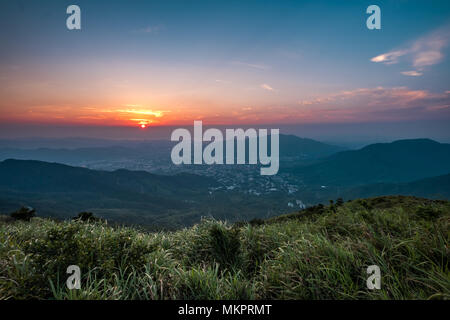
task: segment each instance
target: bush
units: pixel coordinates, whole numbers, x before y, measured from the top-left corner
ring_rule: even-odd
[[[255,226],[248,224],[230,226],[226,223],[212,220],[205,220],[193,227],[171,232],[142,233],[133,228],[111,227],[104,223],[83,223],[81,219],[63,222],[35,218],[29,221],[0,222],[0,299],[48,298],[67,299],[450,299],[450,285],[448,271],[450,216],[450,203],[407,197],[384,197],[365,200],[365,207],[359,199],[339,206],[334,213],[329,206],[315,206],[294,214],[264,220],[263,224]],[[381,290],[368,290],[366,286],[366,267],[373,264],[380,266],[382,278]],[[81,290],[68,290],[65,285],[67,265],[76,264],[81,268]]]
[[[22,208],[12,213],[11,212],[11,217],[15,219],[15,220],[30,221],[32,217],[35,217],[36,213],[35,209],[28,207],[22,207]]]
[[[256,218],[251,220],[250,220],[249,224],[253,226],[259,226],[263,224],[264,224],[264,220],[262,219]]]
[[[114,229],[103,224],[87,224],[76,221],[73,222],[47,223],[44,234],[36,238],[31,236],[29,240],[21,241],[21,251],[23,255],[28,257],[34,271],[29,275],[33,277],[33,290],[28,290],[29,296],[46,296],[50,293],[48,285],[50,279],[55,285],[67,279],[66,270],[69,265],[78,265],[83,273],[90,271],[98,278],[111,279],[116,271],[121,268],[130,272],[134,269],[140,271],[144,270],[148,255],[156,249],[156,245],[145,241],[135,230],[124,228]]]
[[[93,222],[100,221],[100,219],[94,216],[95,215],[91,212],[82,212],[77,215],[77,216],[73,218],[73,220],[77,220],[87,222]]]
[[[438,218],[441,214],[442,213],[438,210],[432,207],[428,206],[419,206],[415,212],[416,216],[422,219],[429,220],[434,220]]]
[[[218,263],[221,269],[226,268],[230,269],[236,266],[239,261],[240,255],[240,248],[241,246],[239,238],[239,229],[227,229],[223,227],[218,225],[213,225],[210,231],[211,243],[211,251],[213,259]]]

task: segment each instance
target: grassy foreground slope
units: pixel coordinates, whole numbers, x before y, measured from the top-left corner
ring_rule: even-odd
[[[221,222],[206,220],[194,227],[173,232],[145,233],[132,228],[112,227],[104,223],[91,223],[71,221],[59,222],[34,217],[31,222],[0,222],[0,298],[85,299],[430,299],[450,299],[449,246],[450,202],[398,196],[390,196],[313,207],[301,212],[270,219],[230,225]],[[67,278],[66,269],[71,263],[80,266],[82,274],[81,290],[67,290],[65,284]],[[369,290],[366,286],[367,275],[366,270],[369,265],[378,265],[381,270],[381,290]]]

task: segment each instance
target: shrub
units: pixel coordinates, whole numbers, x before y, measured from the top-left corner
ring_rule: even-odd
[[[12,213],[11,212],[11,217],[15,219],[15,220],[30,221],[32,217],[35,217],[35,213],[36,213],[35,209],[28,207],[23,207],[18,210]]]
[[[104,223],[85,223],[80,220],[61,222],[36,217],[29,222],[0,223],[0,299],[44,299],[48,298],[65,299],[429,299],[450,299],[450,283],[448,273],[450,214],[450,203],[407,197],[384,197],[364,200],[370,209],[363,207],[360,199],[337,207],[335,213],[327,206],[310,207],[301,212],[265,220],[263,224],[255,226],[248,224],[230,226],[224,222],[205,220],[193,227],[171,232],[142,233],[133,228],[111,227]],[[367,266],[374,264],[380,266],[382,278],[382,290],[368,290],[366,286]],[[67,278],[66,269],[71,263],[81,267],[81,290],[68,290],[65,284]]]
[[[91,212],[82,212],[77,215],[77,216],[73,218],[73,220],[77,220],[87,222],[92,222],[99,221],[100,219],[94,216],[95,215]]]
[[[429,220],[434,220],[438,218],[441,214],[442,213],[438,210],[432,207],[428,206],[419,206],[415,212],[415,215],[420,218],[422,219]]]
[[[213,259],[218,263],[221,268],[233,268],[239,262],[241,245],[239,238],[239,229],[228,229],[222,226],[215,225],[210,229],[211,245],[211,251]]]
[[[250,220],[249,224],[253,226],[258,226],[264,224],[264,220],[262,219],[257,218]]]

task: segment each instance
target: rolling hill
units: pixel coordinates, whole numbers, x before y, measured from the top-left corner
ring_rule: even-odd
[[[111,172],[94,170],[54,163],[31,160],[15,160],[11,159],[0,162],[0,187],[6,189],[20,190],[26,192],[34,191],[47,192],[94,192],[107,195],[118,193],[134,196],[175,195],[181,192],[188,192],[196,189],[203,190],[215,185],[215,181],[210,178],[185,173],[172,176],[155,175],[144,171],[131,171],[122,169]]]
[[[345,148],[320,142],[312,139],[303,138],[292,135],[286,135],[280,134],[280,153],[281,157],[301,157],[313,159],[332,155],[333,154],[345,150]]]
[[[352,187],[345,191],[345,199],[352,199],[366,197],[371,197],[385,195],[407,195],[425,197],[431,199],[450,199],[450,174],[418,180],[406,183],[383,183],[364,185],[365,186]]]
[[[10,212],[23,205],[29,205],[37,209],[43,215],[66,218],[65,214],[74,215],[82,211],[91,211],[102,217],[116,221],[146,225],[183,226],[198,222],[203,215],[231,221],[267,217],[286,212],[298,201],[309,206],[339,198],[352,199],[363,197],[400,194],[426,197],[436,199],[450,199],[450,145],[424,139],[398,141],[387,144],[376,144],[354,151],[343,151],[322,159],[293,162],[297,163],[316,162],[309,165],[298,165],[294,168],[282,167],[282,175],[274,177],[282,181],[288,177],[291,183],[298,181],[298,190],[293,193],[280,190],[258,194],[249,193],[245,178],[241,177],[242,184],[238,190],[229,189],[213,177],[184,173],[173,175],[162,175],[141,171],[120,170],[103,171],[33,160],[6,160],[0,163],[0,212]],[[309,142],[316,155],[329,148],[294,136],[290,142],[291,147]],[[238,171],[232,171],[231,175],[239,175]],[[296,150],[297,154],[301,154],[302,150]]]
[[[133,228],[112,226],[104,222],[86,221],[57,221],[36,217],[28,221],[15,221],[9,217],[0,215],[0,299],[175,299],[284,300],[408,299],[448,299],[450,295],[448,264],[450,202],[398,196],[361,199],[339,204],[312,207],[306,210],[268,219],[232,224],[211,220],[204,220],[195,226],[172,232],[146,232]],[[82,289],[73,294],[66,286],[66,267],[75,264],[82,270]],[[382,277],[380,290],[367,289],[367,267],[374,264],[379,266]]]
[[[157,159],[170,163],[170,155],[171,149],[177,142],[159,140],[151,141],[110,141],[109,145],[103,145],[71,148],[63,148],[59,147],[67,140],[60,142],[51,140],[56,147],[50,147],[51,143],[47,142],[44,147],[34,148],[30,148],[31,144],[18,144],[20,147],[13,147],[13,142],[0,144],[0,161],[8,159],[35,160],[54,162],[71,165],[81,165],[87,162],[98,161],[104,161],[125,160],[129,161],[144,160],[153,160]],[[315,159],[330,155],[346,149],[340,147],[331,145],[310,139],[302,138],[291,135],[286,135],[280,134],[280,154],[281,158],[286,158]],[[36,145],[42,145],[37,140]],[[108,142],[102,141],[105,144]]]
[[[286,204],[280,208],[280,195],[275,193],[262,197],[224,189],[212,193],[211,189],[217,190],[221,185],[214,178],[186,173],[171,175],[160,175],[142,171],[131,171],[122,169],[113,171],[102,171],[32,160],[14,160],[10,159],[0,162],[0,212],[9,213],[23,206],[30,206],[36,209],[40,215],[65,219],[84,211],[90,211],[101,217],[112,221],[130,224],[138,224],[146,227],[169,228],[187,226],[200,221],[203,216],[207,216],[234,221],[245,218],[250,219],[278,214],[288,208]]]
[[[23,205],[30,205],[39,210],[42,214],[57,217],[67,218],[67,214],[72,215],[78,212],[93,210],[114,220],[147,224],[151,223],[154,218],[160,216],[170,218],[170,213],[183,211],[187,213],[194,210],[195,204],[194,199],[205,197],[208,193],[208,188],[217,185],[214,179],[185,173],[172,176],[157,175],[142,171],[117,170],[112,172],[92,170],[83,168],[31,160],[6,160],[0,163],[0,210],[4,212],[11,211]]]
[[[367,146],[359,150],[339,152],[317,163],[310,165],[300,165],[286,170],[285,172],[296,175],[302,179],[306,185],[330,185],[339,186],[364,185],[376,183],[397,183],[408,182],[429,177],[448,174],[450,170],[450,144],[443,144],[427,139],[414,139],[412,140],[401,140],[390,143],[380,143]]]

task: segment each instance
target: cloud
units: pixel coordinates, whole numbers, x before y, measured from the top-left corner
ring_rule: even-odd
[[[144,28],[136,30],[135,32],[140,33],[154,34],[158,34],[161,31],[165,29],[165,26],[163,25],[156,25],[152,26],[148,26]]]
[[[270,91],[274,91],[274,90],[270,85],[266,84],[261,84],[260,87],[266,90]]]
[[[399,58],[404,55],[408,53],[408,51],[406,50],[401,50],[397,51],[394,51],[382,54],[371,59],[372,62],[381,62],[385,64],[393,64],[398,63]]]
[[[216,79],[215,82],[220,83],[226,84],[230,84],[231,82],[231,81],[219,79]]]
[[[392,88],[376,87],[374,88],[362,88],[340,92],[323,97],[319,97],[311,100],[305,100],[299,101],[299,105],[320,105],[324,106],[328,105],[332,105],[336,106],[341,105],[345,106],[358,105],[362,108],[365,106],[384,106],[388,108],[392,106],[402,106],[409,105],[414,102],[421,101],[428,98],[440,97],[441,95],[431,93],[426,90],[412,90],[406,87],[394,87]]]
[[[241,66],[245,66],[251,68],[262,70],[266,70],[270,68],[269,67],[265,65],[260,64],[248,63],[243,62],[239,61],[232,61],[231,64]]]
[[[443,60],[444,56],[443,49],[448,45],[450,37],[450,26],[446,25],[425,36],[420,38],[405,48],[397,49],[371,58],[371,61],[377,63],[382,63],[388,65],[399,63],[402,58],[407,58],[414,68],[416,68],[416,74],[411,71],[402,72],[402,74],[409,76],[418,76],[422,74],[417,71],[423,71],[425,67],[431,66],[437,64]]]
[[[162,117],[166,111],[155,110],[147,109],[117,109],[119,110],[115,110],[115,112],[122,113],[134,114],[150,116],[158,117]],[[127,105],[127,107],[132,106],[134,105]]]
[[[407,76],[419,76],[423,75],[423,73],[413,70],[409,71],[404,71],[400,73]]]
[[[406,87],[393,87],[391,88],[379,87],[373,88],[362,88],[340,92],[307,100],[302,100],[298,102],[299,108],[302,112],[310,112],[310,114],[320,114],[323,119],[341,121],[366,121],[381,120],[385,121],[400,120],[431,117],[440,118],[449,116],[450,98],[449,94],[445,92],[439,93],[433,93],[426,90],[413,90]]]

